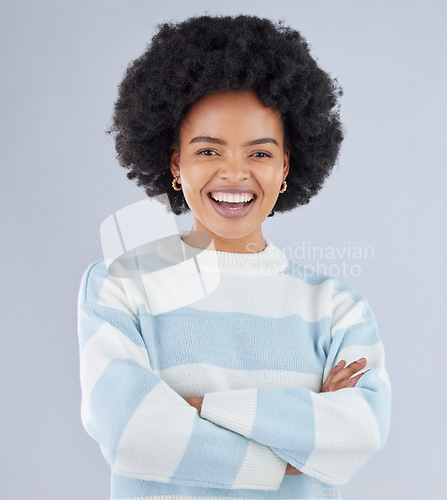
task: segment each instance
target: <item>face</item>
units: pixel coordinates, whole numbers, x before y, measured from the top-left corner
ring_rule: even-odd
[[[212,238],[212,249],[242,253],[262,251],[265,246],[261,226],[277,201],[282,183],[289,171],[289,151],[284,149],[284,129],[279,111],[265,106],[254,91],[226,91],[203,97],[192,106],[182,123],[180,131],[180,144],[171,147],[171,173],[178,177],[187,203],[193,213],[194,221],[192,231],[206,233]]]

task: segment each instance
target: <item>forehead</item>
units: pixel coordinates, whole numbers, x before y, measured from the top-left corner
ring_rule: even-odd
[[[274,134],[281,138],[283,133],[283,126],[281,116],[277,109],[265,106],[255,91],[251,90],[243,91],[225,91],[202,97],[191,106],[182,123],[181,130],[182,135],[186,135],[206,132],[209,136],[211,132],[225,134],[250,136],[269,133]]]

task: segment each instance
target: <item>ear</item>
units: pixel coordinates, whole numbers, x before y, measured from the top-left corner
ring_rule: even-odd
[[[289,172],[290,166],[290,152],[288,149],[284,151],[284,155],[283,174],[283,178],[284,180],[287,176]]]
[[[170,170],[174,177],[176,177],[181,174],[180,173],[180,152],[178,146],[174,145],[173,144],[170,148]]]

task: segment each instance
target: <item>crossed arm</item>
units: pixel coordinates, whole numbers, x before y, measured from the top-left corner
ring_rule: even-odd
[[[351,363],[347,367],[345,361],[341,360],[331,371],[323,385],[322,384],[321,392],[325,392],[336,391],[343,388],[354,387],[363,374],[370,370],[368,370],[353,377],[353,375],[364,368],[367,360],[364,358],[360,358],[360,359]],[[204,397],[193,397],[184,399],[201,414],[202,404]],[[302,475],[302,472],[288,463],[285,471],[285,475]]]
[[[200,399],[200,412],[165,383],[152,369],[142,330],[155,328],[150,315],[143,316],[144,326],[136,316],[119,279],[109,276],[102,262],[89,267],[84,275],[78,300],[78,320],[82,398],[81,417],[87,432],[100,444],[103,454],[115,473],[136,478],[181,485],[233,489],[277,490],[285,474],[306,474],[331,485],[344,484],[386,440],[389,425],[390,391],[385,368],[383,347],[378,336],[377,325],[366,303],[358,301],[348,309],[344,306],[331,330],[331,342],[326,354],[324,383],[319,394],[301,387],[245,389],[206,393]],[[336,362],[344,358],[349,362],[362,355],[367,356],[371,370],[348,380],[350,369],[354,375],[359,369],[352,363],[345,369]]]

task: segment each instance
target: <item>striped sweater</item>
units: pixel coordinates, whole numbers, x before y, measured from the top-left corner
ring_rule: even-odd
[[[111,262],[100,260],[89,265],[82,277],[78,299],[78,325],[82,398],[81,418],[86,431],[98,444],[111,469],[111,498],[155,500],[218,499],[285,499],[342,498],[347,482],[372,455],[383,447],[389,431],[391,393],[377,323],[367,301],[357,290],[337,279],[316,273],[293,262],[268,239],[263,252],[246,254],[192,248],[176,235],[132,251]],[[366,356],[368,371],[354,387],[321,393],[321,386],[332,368],[342,358],[348,363]],[[196,396],[204,396],[201,413],[184,400]],[[287,462],[303,472],[300,476],[284,475]]]

